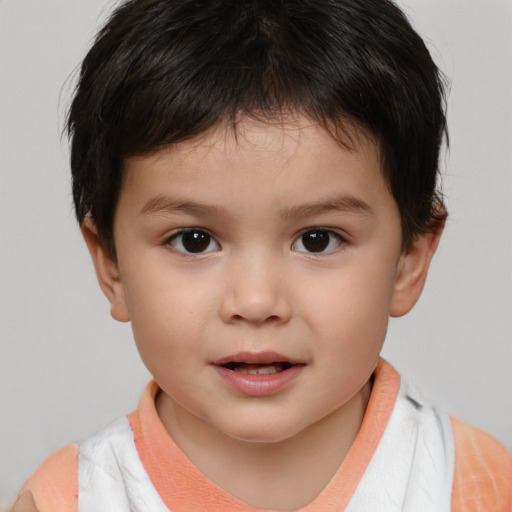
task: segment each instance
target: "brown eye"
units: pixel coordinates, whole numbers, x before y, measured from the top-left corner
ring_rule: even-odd
[[[180,252],[194,254],[214,251],[219,249],[218,243],[212,238],[210,234],[205,231],[197,229],[188,229],[177,233],[171,238],[169,242],[171,246]]]
[[[293,245],[292,249],[299,252],[320,253],[330,252],[338,247],[342,241],[341,237],[336,233],[328,230],[320,229],[315,229],[304,232]]]

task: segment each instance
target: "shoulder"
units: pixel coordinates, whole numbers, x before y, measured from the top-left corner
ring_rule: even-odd
[[[117,476],[111,472],[115,466],[112,462],[123,463],[131,456],[132,460],[137,457],[131,452],[136,452],[135,445],[130,452],[128,440],[133,440],[130,424],[126,417],[122,417],[108,425],[98,432],[80,443],[70,444],[51,455],[40,465],[36,471],[25,483],[19,493],[19,498],[28,491],[32,494],[38,512],[78,512],[79,479],[81,490],[83,485],[94,484],[94,481],[89,482],[90,477],[95,477],[101,481]]]
[[[71,444],[61,449],[50,456],[43,462],[32,476],[26,482],[19,493],[20,495],[27,491],[31,492],[39,512],[76,512],[78,508],[78,462],[79,444]]]
[[[452,500],[452,512],[507,512],[512,511],[512,454],[500,443],[487,433],[464,422],[450,415],[453,430],[455,445],[455,467]]]

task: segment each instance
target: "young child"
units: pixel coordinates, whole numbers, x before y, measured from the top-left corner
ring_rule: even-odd
[[[67,446],[47,459],[23,487],[16,507],[49,512],[164,512],[289,510],[316,511],[512,511],[512,456],[495,439],[430,406],[380,356],[389,317],[407,314],[419,297],[447,215],[437,183],[439,151],[446,131],[442,79],[423,42],[393,2],[377,0],[129,0],[116,9],[85,58],[69,116],[73,189],[77,216],[114,319],[131,323],[141,357],[154,378],[142,395],[137,410],[79,444]]]

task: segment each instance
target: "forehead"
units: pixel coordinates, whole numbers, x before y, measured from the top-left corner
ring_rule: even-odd
[[[147,168],[158,168],[166,165],[163,161],[171,158],[177,163],[199,169],[201,161],[218,159],[238,161],[264,155],[272,158],[288,160],[297,154],[299,147],[301,155],[313,154],[336,158],[342,152],[353,152],[369,159],[369,164],[380,163],[379,145],[372,134],[350,121],[327,129],[301,115],[288,115],[276,120],[267,121],[246,117],[235,123],[222,123],[190,140],[173,144],[148,154],[125,158],[123,169],[123,177],[131,178],[130,174],[141,166]]]
[[[336,138],[324,128],[302,116],[277,123],[245,118],[234,126],[222,125],[192,140],[172,145],[149,155],[130,157],[125,161],[120,199],[129,194],[131,204],[152,196],[157,197],[163,194],[178,195],[187,200],[231,203],[252,208],[259,197],[262,203],[276,200],[285,207],[293,208],[295,202],[304,202],[311,195],[320,200],[335,195],[360,195],[362,202],[378,202],[383,197],[387,200],[391,198],[383,177],[378,146],[374,139],[353,126],[346,126],[340,137]]]

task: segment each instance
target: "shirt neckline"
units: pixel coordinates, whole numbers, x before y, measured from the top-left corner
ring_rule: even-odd
[[[167,507],[173,512],[204,512],[204,510],[222,510],[226,512],[261,512],[264,510],[255,508],[230,495],[207,478],[198,470],[179,448],[168,434],[158,416],[155,405],[155,398],[159,390],[158,385],[153,379],[144,390],[136,410],[128,415],[138,453],[151,481]],[[352,497],[379,443],[393,409],[400,386],[400,376],[391,365],[381,358],[373,374],[373,387],[361,427],[354,442],[337,472],[315,500],[296,512],[325,512],[325,510],[344,510]]]

